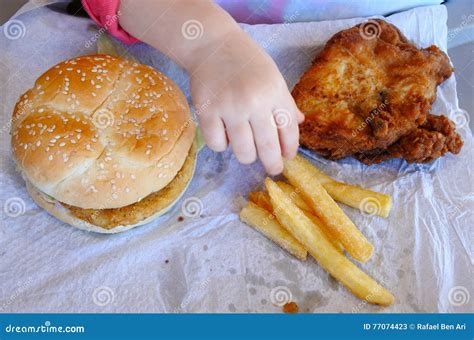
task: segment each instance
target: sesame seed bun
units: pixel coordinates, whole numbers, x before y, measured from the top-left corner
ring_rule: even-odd
[[[37,204],[59,220],[83,230],[111,234],[125,231],[144,224],[148,223],[167,212],[182,195],[185,191],[191,180],[195,169],[197,148],[194,142],[192,146],[183,166],[173,180],[165,187],[159,191],[149,195],[139,202],[124,207],[113,209],[83,209],[67,205],[55,200],[41,192],[26,179],[27,189],[30,195]]]
[[[185,96],[174,82],[151,67],[120,58],[107,55],[89,55],[71,59],[54,66],[38,78],[34,86],[19,98],[12,115],[12,152],[18,167],[32,192],[38,192],[41,197],[51,197],[65,207],[100,210],[121,208],[135,204],[166,187],[173,181],[188,157],[195,135],[195,128]],[[116,227],[106,222],[98,228]]]
[[[185,97],[177,86],[168,78],[151,67],[107,55],[94,55],[74,58],[56,65],[39,77],[34,86],[21,97],[14,110],[12,121],[12,143],[13,155],[24,177],[37,189],[63,203],[84,209],[107,208],[117,208],[132,204],[166,186],[175,176],[183,164],[194,138],[195,129]]]

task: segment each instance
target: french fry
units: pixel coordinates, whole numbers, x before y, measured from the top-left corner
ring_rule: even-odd
[[[350,261],[342,254],[328,241],[319,228],[315,228],[313,223],[271,179],[267,178],[265,184],[270,196],[275,215],[283,227],[287,229],[308,251],[313,258],[326,270],[335,278],[350,290],[356,296],[370,303],[386,306],[392,304],[394,300],[393,295]]]
[[[319,169],[299,155],[295,158],[301,158],[306,171],[312,174],[321,184],[332,198],[337,201],[357,209],[364,213],[372,215],[378,215],[385,218],[389,215],[392,205],[392,199],[390,195],[385,194],[365,189],[355,185],[352,185],[337,181],[325,174]]]
[[[341,242],[345,250],[356,260],[361,262],[365,262],[371,257],[373,250],[373,246],[357,228],[322,186],[317,178],[312,173],[307,170],[307,161],[300,157],[297,157],[292,160],[285,160],[285,164],[283,173],[292,185],[300,190],[301,195],[328,228],[331,234]]]
[[[273,210],[270,199],[267,193],[263,192],[250,192],[248,195],[249,201],[254,203],[260,207],[268,211],[268,212],[272,212]]]
[[[240,219],[247,224],[253,227],[294,256],[301,260],[306,260],[307,256],[307,251],[303,245],[298,241],[284,228],[280,224],[273,215],[266,210],[260,207],[253,202],[249,202],[240,212]]]
[[[316,216],[308,211],[304,211],[308,218],[312,220],[316,227],[320,228],[329,241],[341,252],[345,251],[342,245],[336,238],[333,238],[328,229],[320,219]],[[273,207],[271,202],[270,197],[267,192],[251,192],[249,196],[250,201],[270,212],[273,214]],[[284,193],[301,209],[302,209],[298,204],[303,204],[308,208],[305,202],[300,198],[300,200],[294,200],[294,195],[290,195],[296,190],[290,185],[283,182],[279,182],[286,185],[285,189],[290,189],[291,192],[288,191]],[[270,206],[270,209],[266,208]],[[278,182],[276,183],[280,186]]]
[[[276,181],[277,185],[288,195],[299,208],[303,210],[308,212],[313,213],[313,211],[310,206],[308,206],[306,202],[304,200],[299,193],[300,191],[292,185],[282,181]]]
[[[307,217],[313,222],[313,224],[320,228],[320,230],[324,233],[328,240],[338,251],[342,253],[344,250],[344,248],[340,241],[332,235],[327,226],[316,216],[306,211],[302,210]],[[298,205],[297,206],[301,209]]]

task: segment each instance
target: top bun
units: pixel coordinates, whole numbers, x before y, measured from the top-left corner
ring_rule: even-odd
[[[81,208],[105,209],[122,207],[136,202],[167,185],[175,176],[184,163],[194,138],[195,128],[185,96],[171,80],[151,67],[120,58],[104,55],[91,55],[71,59],[54,66],[38,78],[33,88],[29,90],[20,98],[15,107],[12,120],[12,143],[13,155],[22,173],[36,188],[59,201]]]

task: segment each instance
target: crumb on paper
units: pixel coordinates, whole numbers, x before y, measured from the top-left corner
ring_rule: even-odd
[[[299,309],[298,304],[297,306],[296,302],[290,302],[283,305],[282,309],[284,313],[289,314],[294,314],[298,313]]]

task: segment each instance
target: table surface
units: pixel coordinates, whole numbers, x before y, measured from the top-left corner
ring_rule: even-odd
[[[458,96],[460,107],[465,110],[472,116],[474,111],[474,28],[474,2],[471,0],[450,0],[445,2],[448,10],[448,28],[450,32],[456,32],[452,39],[448,42],[449,54],[456,71]],[[27,0],[2,0],[0,15],[0,25],[4,24]],[[474,119],[470,119],[470,126],[474,131]]]

